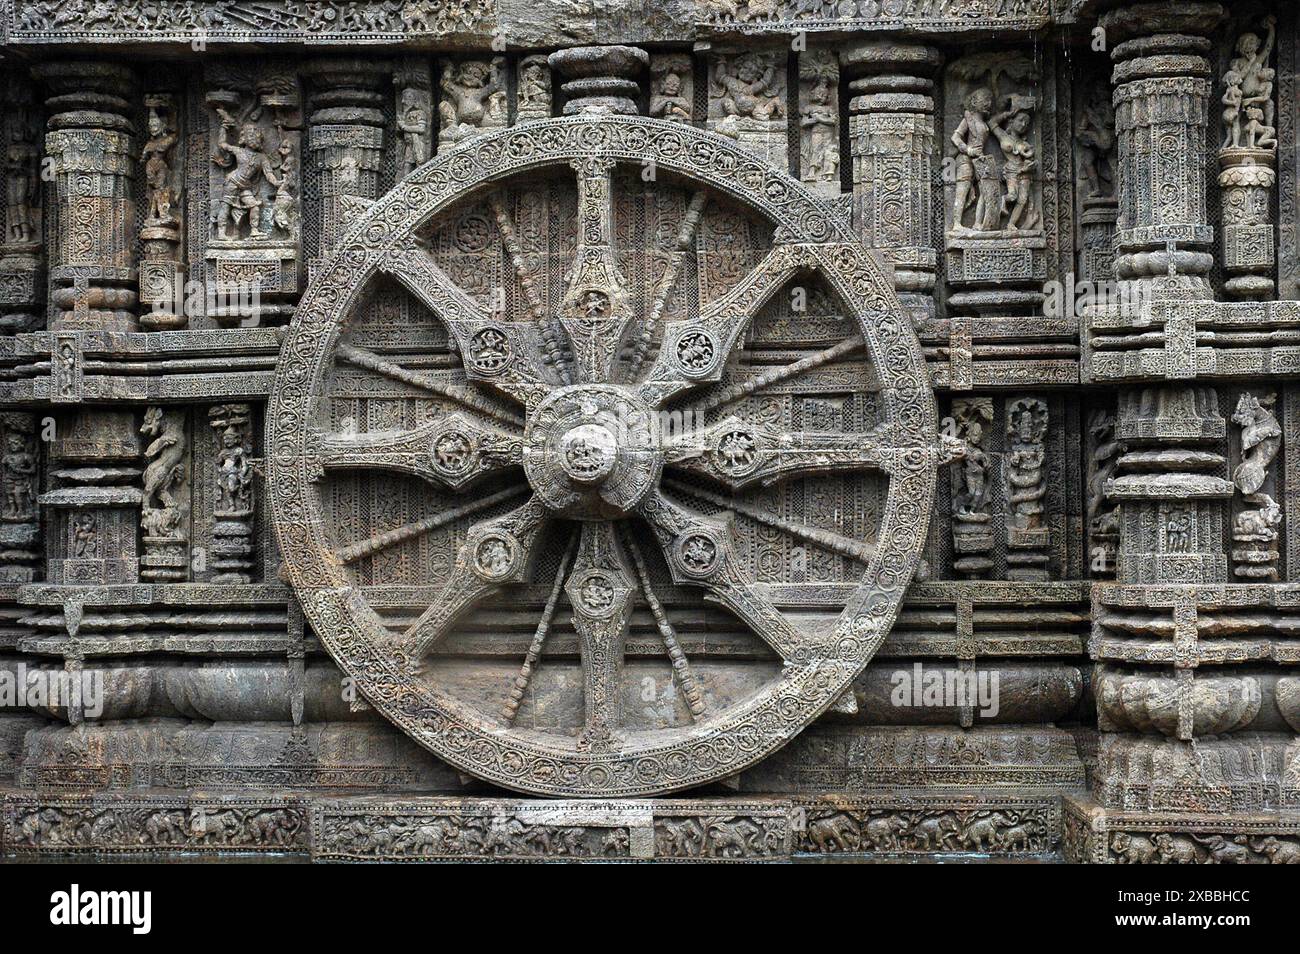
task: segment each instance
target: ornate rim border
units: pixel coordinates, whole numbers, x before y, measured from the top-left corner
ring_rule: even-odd
[[[289,581],[316,633],[337,663],[378,711],[437,756],[481,779],[527,793],[573,797],[641,796],[666,793],[732,775],[767,756],[796,735],[834,702],[871,658],[893,624],[923,546],[937,481],[936,405],[919,343],[882,267],[825,205],[798,182],[718,136],[662,120],[623,116],[579,116],[533,122],[476,137],[414,171],[362,215],[319,269],[304,295],[282,345],[267,412],[268,486],[272,516]],[[325,538],[308,430],[317,401],[316,386],[328,370],[340,329],[380,264],[435,214],[506,176],[595,154],[638,165],[646,161],[729,195],[774,223],[779,234],[796,236],[858,319],[880,382],[885,421],[899,448],[887,464],[889,488],[876,551],[857,589],[826,639],[815,646],[808,662],[787,666],[779,678],[722,720],[687,729],[670,744],[635,744],[607,754],[563,751],[474,724],[478,715],[419,681],[384,651],[386,629],[331,555],[333,547]]]

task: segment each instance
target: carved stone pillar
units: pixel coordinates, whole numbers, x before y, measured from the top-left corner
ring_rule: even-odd
[[[640,112],[641,87],[640,77],[648,65],[649,56],[643,49],[627,46],[595,46],[567,49],[551,54],[548,60],[549,66],[562,78],[561,92],[565,98],[563,115],[574,115],[587,112],[635,115]]]
[[[392,70],[391,65],[382,59],[328,59],[309,62],[302,71],[311,84],[308,121],[308,149],[315,167],[320,193],[320,228],[318,254],[322,256],[331,250],[345,231],[351,219],[347,199],[358,198],[370,203],[378,197],[385,120],[382,107],[385,96],[383,89]]]
[[[1199,297],[1212,297],[1203,279],[1212,266],[1213,227],[1208,224],[1206,203],[1207,117],[1211,92],[1210,33],[1223,19],[1223,8],[1215,2],[1182,2],[1174,4],[1139,4],[1111,11],[1100,21],[1112,43],[1114,105],[1118,160],[1119,212],[1116,235],[1116,268],[1119,279],[1143,279],[1166,275],[1185,276],[1182,284]]]
[[[933,317],[936,258],[932,231],[933,211],[932,160],[935,119],[932,76],[941,64],[940,52],[929,46],[871,40],[840,51],[840,62],[846,74],[851,75],[850,128],[853,192],[853,222],[867,245],[885,251],[895,266],[895,284],[904,305],[918,318]]]
[[[1220,584],[1227,581],[1227,560],[1223,545],[1226,502],[1233,496],[1234,484],[1226,476],[1227,461],[1220,449],[1227,432],[1214,388],[1192,386],[1155,386],[1146,389],[1128,390],[1120,395],[1115,438],[1127,447],[1117,462],[1117,474],[1105,487],[1105,496],[1120,506],[1120,548],[1116,577],[1120,584]]]
[[[142,494],[138,484],[141,474],[137,416],[131,411],[79,411],[58,420],[50,455],[50,488],[38,498],[47,512],[47,578],[50,583],[66,585],[120,584],[138,581],[137,545]]]
[[[229,404],[212,407],[209,412],[209,422],[217,436],[211,562],[213,583],[251,583],[255,559],[255,503],[252,454],[253,450],[252,409],[248,404]]]
[[[14,333],[37,329],[45,324],[39,310],[44,298],[44,246],[42,242],[40,158],[40,127],[31,81],[25,76],[12,71],[0,75],[5,84],[3,125],[0,129],[4,154],[4,175],[5,201],[4,232],[0,239],[0,333]]]
[[[136,227],[132,183],[137,161],[136,130],[128,117],[134,108],[136,83],[134,71],[120,64],[75,61],[42,63],[33,72],[50,93],[46,103],[50,115],[45,144],[47,154],[53,161],[58,230],[50,272],[52,283],[53,329],[127,331],[136,329]]]

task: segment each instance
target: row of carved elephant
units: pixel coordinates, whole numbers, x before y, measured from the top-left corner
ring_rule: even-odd
[[[808,817],[802,848],[814,852],[1012,852],[1029,853],[1049,851],[1051,825],[1037,810],[922,810],[862,814],[845,810]]]
[[[1148,833],[1120,832],[1111,833],[1109,844],[1111,859],[1120,864],[1165,863],[1170,864],[1300,864],[1300,837],[1280,837],[1273,835],[1252,838],[1245,835]]]
[[[153,808],[115,807],[106,808],[42,806],[21,811],[14,822],[15,844],[20,847],[48,849],[88,847],[131,848],[135,846],[299,848],[307,826],[303,813],[290,808],[198,807],[189,809],[161,807]]]
[[[626,826],[532,824],[511,816],[486,817],[449,814],[415,818],[392,818],[369,814],[327,819],[321,842],[326,852],[370,857],[473,856],[512,856],[627,857],[632,835]],[[655,819],[654,844],[656,857],[749,858],[781,855],[786,849],[784,820],[734,816],[686,816]]]
[[[465,816],[448,814],[414,818],[396,818],[373,815],[359,815],[327,819],[321,840],[325,852],[377,857],[418,857],[432,855],[490,856],[525,855],[573,857],[626,854],[629,842],[628,829],[621,827],[599,829],[576,825],[528,824],[514,817]]]

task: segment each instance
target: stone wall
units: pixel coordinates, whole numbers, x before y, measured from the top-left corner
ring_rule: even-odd
[[[537,858],[784,860],[805,855],[1014,855],[1096,862],[1297,862],[1300,853],[1300,528],[1300,239],[1296,12],[1280,2],[968,0],[602,2],[551,17],[517,0],[178,4],[11,0],[1,11],[5,201],[0,244],[0,853],[295,852],[321,859]]]

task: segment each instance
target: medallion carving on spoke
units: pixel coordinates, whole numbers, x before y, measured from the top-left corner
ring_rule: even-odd
[[[938,470],[957,450],[936,436],[934,404],[919,346],[882,269],[829,208],[789,177],[720,138],[663,120],[579,115],[480,135],[416,170],[364,213],[314,277],[284,344],[267,421],[272,512],[288,576],[314,631],[366,700],[418,742],[467,773],[523,792],[589,797],[660,794],[731,775],[763,759],[841,699],[889,630],[922,549]],[[812,288],[817,314],[791,311],[791,287]]]

